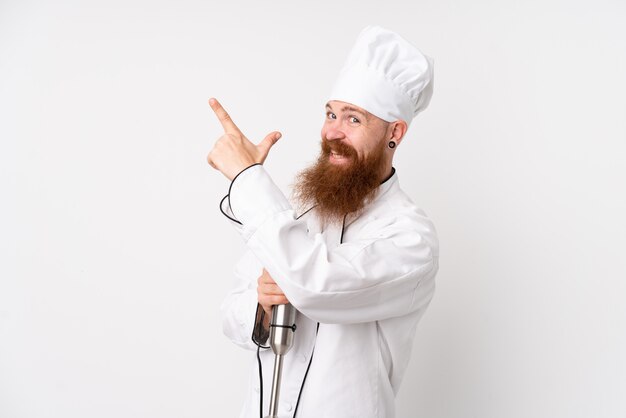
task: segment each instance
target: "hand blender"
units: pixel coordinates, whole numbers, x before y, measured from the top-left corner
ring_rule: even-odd
[[[269,414],[266,418],[278,418],[278,403],[280,391],[283,357],[291,348],[293,344],[294,333],[296,329],[295,319],[296,313],[296,309],[290,304],[274,305],[272,309],[272,316],[270,324],[270,333],[269,337],[270,345],[275,355],[272,389],[271,393]]]

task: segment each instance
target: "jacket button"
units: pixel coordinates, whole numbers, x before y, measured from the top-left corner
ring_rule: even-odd
[[[259,387],[254,387],[254,391],[258,393],[259,393]]]
[[[300,353],[299,358],[300,362],[305,363],[306,363],[306,359],[307,360],[305,355],[301,354]]]
[[[285,408],[287,411],[291,411],[292,409],[292,405],[290,404],[285,404]]]

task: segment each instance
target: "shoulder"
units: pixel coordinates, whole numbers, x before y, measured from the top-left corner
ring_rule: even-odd
[[[438,239],[436,230],[433,223],[422,208],[415,204],[413,200],[400,188],[397,178],[392,178],[393,182],[386,187],[365,209],[361,214],[350,223],[349,227],[351,236],[356,239],[366,237],[377,239],[390,239],[398,242],[409,243],[419,241],[423,245],[428,245],[434,256],[438,256]]]

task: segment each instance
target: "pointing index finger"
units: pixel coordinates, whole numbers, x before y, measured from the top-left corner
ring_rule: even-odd
[[[214,98],[209,98],[209,104],[216,115],[226,134],[227,133],[232,133],[241,134],[241,132],[235,124],[230,116],[218,101]]]

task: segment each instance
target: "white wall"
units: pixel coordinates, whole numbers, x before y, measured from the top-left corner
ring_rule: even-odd
[[[221,131],[205,101],[218,96],[247,135],[258,140],[275,128],[285,134],[265,165],[286,191],[294,174],[316,156],[326,94],[360,28],[373,23],[395,29],[436,59],[436,85],[431,107],[417,118],[399,150],[396,164],[403,187],[437,224],[442,245],[437,294],[419,327],[412,363],[398,398],[399,418],[626,417],[626,307],[626,218],[626,99],[626,5],[620,1],[367,1],[265,2],[156,1],[0,1],[0,418],[192,417],[237,416],[250,359],[222,336],[218,308],[230,285],[230,271],[243,245],[216,208],[229,183],[206,164],[205,157]]]

